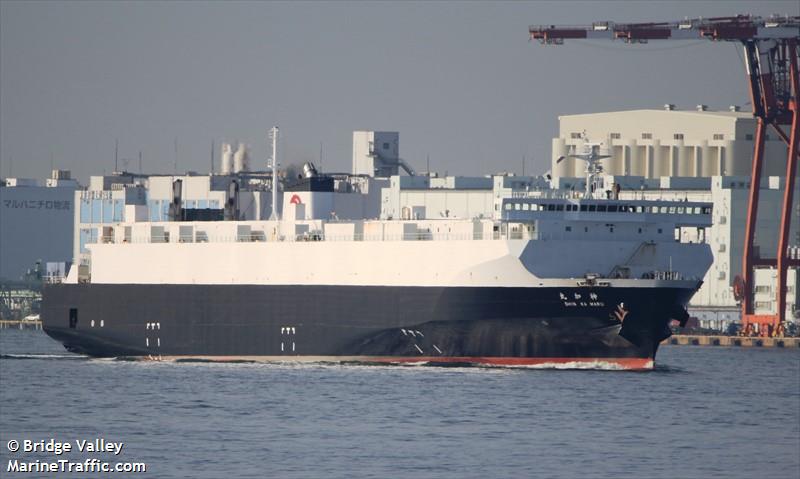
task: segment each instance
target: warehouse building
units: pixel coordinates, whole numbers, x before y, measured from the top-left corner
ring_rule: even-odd
[[[60,264],[57,268],[65,269],[65,263],[72,261],[73,216],[74,209],[74,193],[78,186],[78,182],[70,178],[70,172],[65,170],[53,170],[51,177],[42,182],[36,179],[10,178],[0,179],[0,281],[18,281],[27,275],[28,271],[39,268],[44,275],[47,263]]]
[[[581,161],[568,157],[576,146],[582,145],[585,137],[598,142],[604,142],[610,157],[602,161],[605,174],[623,176],[642,176],[646,178],[675,177],[745,176],[750,174],[756,122],[751,112],[739,111],[739,107],[732,107],[727,111],[710,111],[702,104],[695,110],[676,110],[673,105],[666,105],[663,110],[636,110],[559,116],[559,137],[552,139],[552,177],[583,177],[585,164]],[[786,145],[775,133],[766,135],[764,176],[776,176],[785,174]]]

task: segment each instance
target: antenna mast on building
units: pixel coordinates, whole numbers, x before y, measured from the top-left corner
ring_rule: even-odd
[[[114,157],[115,161],[115,171],[119,171],[118,166],[118,139],[116,139],[115,142],[115,153]]]
[[[272,143],[272,155],[271,160],[268,165],[272,172],[272,211],[270,216],[270,220],[278,220],[279,216],[277,212],[278,184],[278,172],[277,149],[277,143],[279,128],[275,126],[271,128],[269,133]]]

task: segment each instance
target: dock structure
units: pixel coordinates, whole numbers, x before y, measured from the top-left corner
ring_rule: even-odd
[[[785,348],[792,348],[796,349],[800,348],[800,337],[779,338],[761,337],[754,337],[702,335],[675,335],[664,340],[661,344],[666,345],[699,346],[752,347]]]
[[[0,320],[0,329],[40,330],[42,329],[42,324],[40,320]]]

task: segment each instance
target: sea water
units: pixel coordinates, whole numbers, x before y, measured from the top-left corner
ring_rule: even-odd
[[[660,349],[655,370],[648,372],[536,370],[472,367],[385,366],[284,363],[279,364],[130,361],[93,359],[71,354],[40,331],[1,330],[0,347],[0,477],[107,477],[95,471],[68,474],[8,472],[10,462],[44,463],[61,460],[88,465],[89,461],[145,463],[147,473],[129,473],[125,477],[194,478],[261,477],[292,478],[396,477],[445,478],[621,478],[799,478],[800,474],[800,350],[670,346]],[[8,451],[8,441],[72,443],[70,453]],[[76,441],[122,445],[120,454],[76,452]]]

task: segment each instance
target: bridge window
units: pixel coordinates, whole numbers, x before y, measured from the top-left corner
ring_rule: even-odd
[[[597,211],[600,212],[605,212],[607,210],[607,206],[605,205],[598,205],[597,207]]]
[[[597,205],[589,205],[589,212],[595,212],[597,209]]]
[[[684,138],[684,134],[682,133],[675,133],[673,136],[675,140],[683,140]]]
[[[652,133],[642,133],[641,136],[642,139],[648,140],[652,139],[653,136]]]
[[[580,207],[580,211],[582,212],[586,212],[588,209],[587,205],[583,204],[581,204]]]
[[[617,212],[618,210],[618,205],[608,205],[608,211],[611,212]]]
[[[564,205],[558,204],[560,205],[556,205],[556,210],[559,211],[563,211],[564,207]]]
[[[504,206],[506,210],[511,210],[513,207],[511,203],[506,203],[505,206]]]
[[[523,203],[523,208],[522,208],[524,211],[528,211],[530,209],[530,205],[527,203]]]

